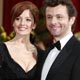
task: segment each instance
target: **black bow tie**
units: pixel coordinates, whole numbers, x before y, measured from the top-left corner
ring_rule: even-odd
[[[58,50],[61,50],[61,46],[60,41],[55,42],[57,43],[52,43],[50,47],[52,50],[55,46]]]

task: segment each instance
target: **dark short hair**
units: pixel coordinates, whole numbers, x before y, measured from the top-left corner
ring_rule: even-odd
[[[16,17],[18,17],[24,10],[29,9],[32,15],[33,15],[34,21],[36,23],[37,23],[39,16],[39,11],[36,5],[29,1],[22,1],[24,2],[20,2],[13,6],[12,10],[11,11],[11,23],[13,24],[14,21]]]
[[[44,3],[44,8],[43,6],[44,11],[45,11],[47,7],[55,7],[61,4],[62,5],[66,6],[68,12],[69,18],[69,19],[74,16],[76,17],[77,16],[77,12],[76,9],[71,0],[45,0]],[[74,22],[72,29],[74,29],[74,24],[75,24]]]
[[[54,7],[60,4],[63,5],[65,5],[67,8],[69,17],[76,16],[77,14],[76,10],[71,0],[45,0],[44,4],[45,2],[45,7],[49,7],[47,6],[52,7]]]

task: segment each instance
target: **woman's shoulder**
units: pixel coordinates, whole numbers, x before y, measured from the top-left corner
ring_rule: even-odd
[[[0,54],[3,53],[5,53],[7,51],[7,47],[5,43],[3,42],[4,43],[0,43]]]
[[[0,67],[3,61],[3,57],[2,54],[4,51],[4,43],[0,43]]]
[[[4,48],[4,43],[0,43],[0,52],[2,52]]]
[[[5,53],[6,51],[7,53],[7,48],[4,42],[2,43],[0,43],[0,60],[4,57]]]
[[[44,53],[44,50],[38,47],[37,46],[37,51],[40,53]]]
[[[45,52],[44,50],[37,46],[36,45],[38,56],[43,56]]]
[[[2,47],[4,43],[2,41],[0,44],[0,47]]]

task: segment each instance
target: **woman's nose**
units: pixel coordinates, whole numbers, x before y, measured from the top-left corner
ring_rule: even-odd
[[[23,25],[27,22],[25,20],[21,20],[20,24],[21,22],[21,25]]]

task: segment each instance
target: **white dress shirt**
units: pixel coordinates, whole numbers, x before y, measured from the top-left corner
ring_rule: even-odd
[[[43,66],[41,76],[41,80],[46,80],[47,75],[51,67],[52,63],[53,63],[60,52],[55,46],[49,53],[47,57]],[[73,35],[72,31],[71,33],[66,36],[60,40],[61,46],[61,51],[62,49],[69,40]]]

